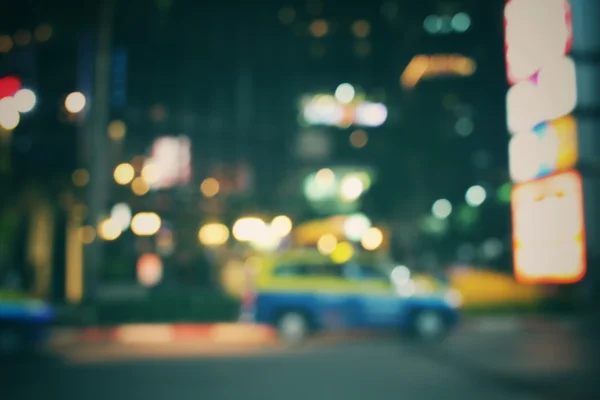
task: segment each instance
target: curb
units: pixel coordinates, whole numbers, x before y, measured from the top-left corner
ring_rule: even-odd
[[[515,333],[538,332],[546,332],[550,330],[571,330],[576,329],[579,325],[575,319],[569,318],[549,318],[530,316],[532,317],[512,316],[504,316],[500,317],[491,317],[469,318],[465,319],[463,323],[457,331],[467,333]]]
[[[143,344],[179,343],[184,342],[214,344],[255,345],[265,345],[275,343],[277,339],[277,333],[270,327],[263,325],[232,323],[220,323],[216,324],[132,324],[109,327],[91,327],[80,329],[56,329],[51,332],[50,343],[56,345],[64,345],[80,343],[104,343]]]

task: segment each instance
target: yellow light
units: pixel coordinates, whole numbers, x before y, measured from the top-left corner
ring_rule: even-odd
[[[232,230],[233,235],[235,239],[241,242],[248,242],[253,240],[254,238],[264,234],[265,229],[266,225],[260,218],[254,217],[245,217],[237,220],[234,224]]]
[[[126,133],[126,126],[124,122],[120,120],[113,120],[108,126],[108,135],[111,140],[115,141],[119,141],[123,139],[125,137]]]
[[[287,236],[291,232],[293,224],[290,218],[284,215],[281,215],[274,218],[271,223],[271,229],[275,235],[281,238]]]
[[[218,223],[210,223],[212,224],[207,224],[201,227],[198,234],[198,238],[201,244],[207,246],[220,246],[226,243],[229,238],[229,229],[224,224]]]
[[[364,20],[358,20],[353,23],[351,28],[352,32],[356,37],[363,38],[367,37],[370,33],[371,29],[370,23]]]
[[[340,242],[335,248],[335,249],[331,254],[331,258],[333,262],[339,264],[344,263],[348,261],[352,258],[354,254],[354,250],[351,244],[347,242]]]
[[[151,236],[157,233],[161,226],[162,222],[160,217],[156,213],[150,212],[143,212],[137,214],[132,218],[131,225],[131,229],[133,233],[139,236]]]
[[[81,112],[85,108],[86,104],[86,98],[84,94],[80,92],[73,92],[68,95],[65,100],[65,108],[68,112],[73,114]]]
[[[213,197],[218,194],[220,189],[220,185],[218,180],[214,178],[206,178],[202,183],[200,189],[204,196],[208,197],[209,198]]]
[[[85,227],[81,227],[79,231],[79,235],[81,240],[84,244],[90,244],[95,240],[96,234],[96,230],[91,226],[83,226]]]
[[[51,38],[52,34],[52,28],[50,25],[46,24],[41,24],[35,29],[34,33],[35,39],[39,42],[43,42],[47,41]]]
[[[147,184],[151,186],[157,183],[160,179],[160,171],[158,167],[153,163],[146,163],[141,171],[141,177]]]
[[[328,255],[332,253],[336,248],[338,242],[335,236],[331,234],[326,234],[321,236],[317,242],[317,248],[320,253],[324,255]]]
[[[317,19],[319,20],[315,20],[310,26],[309,29],[312,35],[316,37],[322,37],[328,34],[329,30],[329,27],[328,22],[322,19]]]
[[[372,251],[376,249],[380,246],[383,241],[383,234],[380,229],[376,228],[377,227],[372,227],[367,230],[361,239],[361,243],[364,249]]]
[[[99,224],[98,231],[99,236],[104,240],[111,241],[116,239],[120,236],[122,232],[121,228],[117,222],[111,219],[106,219]]]
[[[138,177],[133,180],[131,187],[132,192],[136,195],[138,196],[142,196],[148,193],[150,189],[149,185],[146,182],[143,178],[139,177]]]
[[[72,173],[72,180],[75,185],[79,187],[83,187],[87,185],[89,183],[89,179],[90,179],[88,171],[85,169],[78,169]]]
[[[126,185],[132,181],[135,175],[134,169],[132,165],[127,163],[122,163],[117,166],[114,171],[113,175],[115,182],[121,185]]]

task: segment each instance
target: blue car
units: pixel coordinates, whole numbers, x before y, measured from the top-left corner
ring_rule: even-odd
[[[30,299],[16,298],[14,299],[0,299],[0,354],[14,354],[33,351],[39,348],[44,342],[48,334],[48,328],[55,315],[51,307],[39,301]]]
[[[278,256],[263,261],[258,273],[254,303],[254,317],[256,322],[273,325],[285,341],[298,341],[315,332],[349,330],[393,331],[424,339],[437,339],[446,335],[459,321],[460,295],[437,280],[413,276],[406,267],[400,266],[389,268],[355,259],[342,264],[333,264],[329,258],[319,255],[302,254],[302,256]]]

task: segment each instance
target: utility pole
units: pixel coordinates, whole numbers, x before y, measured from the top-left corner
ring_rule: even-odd
[[[600,0],[570,0],[573,36],[572,55],[576,68],[577,96],[577,107],[576,112],[579,148],[579,162],[583,177],[584,199],[587,251],[587,292],[593,296],[592,300],[598,300],[600,287],[600,224],[600,154],[600,23]]]
[[[91,118],[86,130],[89,137],[90,183],[88,193],[88,213],[89,223],[97,227],[107,206],[110,174],[110,162],[107,129],[109,114],[109,104],[112,42],[116,0],[101,0],[97,31],[97,49],[95,61],[95,69],[94,90],[91,108]],[[103,258],[103,249],[101,240],[96,240],[86,248],[84,277],[85,283],[85,297],[88,302],[93,302],[97,295],[99,271]]]

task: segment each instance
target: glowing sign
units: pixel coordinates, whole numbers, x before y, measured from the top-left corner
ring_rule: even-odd
[[[548,123],[543,123],[535,127],[531,132],[521,133],[512,137],[509,147],[510,173],[512,180],[519,183],[528,181],[548,175],[557,171],[565,170],[574,167],[578,159],[577,128],[575,118],[568,116]]]
[[[541,122],[548,121],[570,114],[576,106],[577,96],[575,76],[575,66],[573,60],[567,56],[556,60],[551,64],[543,68],[530,79],[517,84],[508,90],[507,99],[507,123],[510,133],[528,132]]]
[[[554,59],[564,56],[570,51],[572,40],[571,11],[568,0],[511,0],[505,7],[505,48],[507,75],[508,81],[511,85],[529,78],[541,68],[552,63]]]
[[[473,75],[477,67],[476,63],[473,59],[457,54],[441,54],[439,55],[418,55],[413,58],[404,71],[400,79],[401,85],[406,88],[413,88],[423,79],[447,75],[454,76],[469,76]]]
[[[579,282],[584,276],[586,271],[585,236],[582,179],[578,172],[572,170],[535,181],[514,186],[512,197],[513,243],[514,271],[516,279],[523,283],[534,284],[543,283],[548,284],[559,283],[563,284]]]
[[[383,125],[387,118],[388,114],[387,107],[381,103],[374,103],[362,100],[357,100],[348,104],[339,102],[334,96],[326,95],[318,95],[303,104],[302,109],[304,120],[311,125],[322,125],[329,126],[348,127],[353,125],[367,127],[377,127]]]

